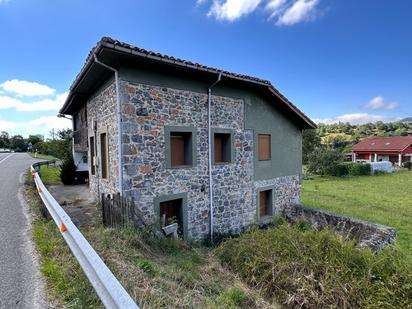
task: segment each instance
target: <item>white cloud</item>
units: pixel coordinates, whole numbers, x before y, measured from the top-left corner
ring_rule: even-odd
[[[278,19],[276,23],[278,25],[293,25],[300,22],[304,21],[309,20],[315,16],[315,9],[319,1],[317,0],[296,0],[290,7],[286,9]]]
[[[385,99],[381,96],[377,96],[373,98],[368,102],[367,102],[365,106],[370,109],[376,110],[385,109],[389,110],[393,110],[399,107],[399,103],[395,102],[386,103],[384,100]]]
[[[59,118],[56,116],[44,116],[39,118],[27,121],[28,122],[16,121],[0,120],[0,131],[6,131],[13,135],[19,134],[25,136],[32,134],[41,134],[45,136],[49,136],[50,131],[53,129],[57,130],[71,128],[71,121],[67,119],[63,118]]]
[[[293,25],[300,22],[314,19],[316,17],[317,7],[321,0],[212,0],[212,3],[207,15],[215,17],[218,20],[234,21],[242,17],[252,13],[262,6],[269,15],[269,19],[275,19],[275,24],[279,26],[286,26]],[[197,0],[196,5],[203,4],[210,1],[207,0]]]
[[[56,90],[45,85],[39,84],[40,83],[13,79],[14,80],[9,80],[1,84],[0,83],[0,88],[7,92],[15,94],[21,96],[46,96],[54,94]]]
[[[66,99],[68,94],[66,92],[64,93],[55,95],[53,98],[48,98],[41,100],[34,101],[28,102],[24,102],[18,99],[8,96],[0,95],[0,109],[14,109],[17,111],[22,112],[45,111],[56,110],[56,111],[60,109]]]
[[[219,0],[213,0],[213,3],[208,13],[208,16],[213,16],[219,20],[224,20],[233,21],[237,19],[254,11],[261,2],[263,0],[227,0],[223,1]]]
[[[362,124],[370,122],[384,121],[385,122],[392,121],[395,119],[391,119],[381,115],[376,115],[365,113],[352,113],[350,114],[346,114],[338,116],[337,116],[333,118],[313,119],[316,123],[320,123],[329,124],[343,122],[348,122],[351,124],[355,125]]]

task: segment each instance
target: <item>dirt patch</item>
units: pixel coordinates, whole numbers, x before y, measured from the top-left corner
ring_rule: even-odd
[[[48,190],[57,201],[60,204],[76,225],[83,226],[91,225],[94,219],[92,215],[96,213],[97,201],[93,197],[89,190],[88,185],[52,185],[48,186]]]

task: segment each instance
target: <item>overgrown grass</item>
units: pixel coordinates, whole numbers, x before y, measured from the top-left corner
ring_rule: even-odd
[[[40,166],[40,172],[41,178],[44,184],[47,185],[54,185],[61,184],[60,173],[60,168],[53,166],[47,166],[44,165]]]
[[[274,305],[266,301],[260,294],[241,282],[234,274],[223,268],[214,254],[213,249],[194,246],[179,240],[167,239],[160,240],[154,239],[145,233],[127,229],[121,230],[103,228],[100,224],[95,223],[90,226],[82,228],[82,232],[118,279],[141,308],[273,308]],[[39,255],[41,271],[45,278],[49,297],[55,307],[76,308],[101,308],[102,306],[95,293],[55,226],[54,222],[43,219],[40,215],[40,202],[33,186],[32,178],[28,175],[26,188],[35,216],[33,223],[34,231],[33,236]]]
[[[236,273],[254,288],[263,292],[267,298],[278,302],[289,308],[412,308],[412,274],[411,265],[407,263],[402,254],[393,247],[388,247],[376,256],[369,250],[356,248],[354,242],[346,240],[330,231],[326,230],[321,231],[305,230],[297,226],[283,224],[274,229],[252,231],[237,238],[228,240],[222,243],[217,250],[217,254],[223,263]]]
[[[302,193],[302,202],[304,206],[315,208],[320,208],[340,214],[387,225],[396,228],[398,234],[397,241],[401,249],[403,250],[410,260],[412,260],[412,201],[411,197],[412,179],[412,172],[408,171],[404,171],[391,174],[387,174],[375,176],[366,176],[342,178],[330,177],[320,177],[304,181]]]

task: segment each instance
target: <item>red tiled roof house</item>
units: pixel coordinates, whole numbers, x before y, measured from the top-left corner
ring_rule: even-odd
[[[412,161],[412,134],[407,136],[395,137],[375,137],[367,138],[361,141],[354,146],[352,156],[353,161],[366,161],[370,162],[385,161],[389,161],[399,166],[408,161]]]

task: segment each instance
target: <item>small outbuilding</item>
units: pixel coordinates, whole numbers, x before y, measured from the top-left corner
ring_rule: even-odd
[[[371,162],[388,161],[395,165],[402,166],[405,162],[412,161],[412,134],[407,136],[391,137],[375,137],[367,138],[354,145],[352,155],[352,159],[354,162],[361,161]]]

